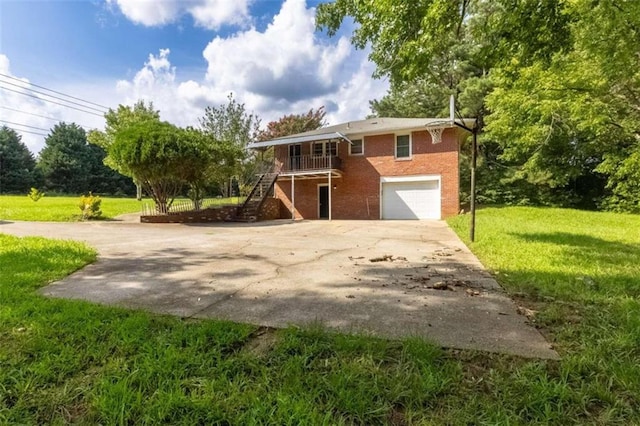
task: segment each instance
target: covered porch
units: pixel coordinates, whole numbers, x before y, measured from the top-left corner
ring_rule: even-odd
[[[315,210],[317,219],[321,219],[332,220],[333,216],[334,194],[338,180],[342,177],[342,171],[335,169],[329,169],[325,170],[299,170],[282,172],[279,177],[279,184],[282,188],[282,192],[281,197],[287,199],[289,202],[287,207],[291,215],[291,219],[295,221],[297,212],[296,201],[296,197],[301,204],[300,207],[306,210]]]

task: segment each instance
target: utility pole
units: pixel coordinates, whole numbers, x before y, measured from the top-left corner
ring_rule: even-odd
[[[470,174],[470,212],[471,216],[470,231],[470,241],[475,242],[476,208],[476,177],[477,155],[477,144],[478,122],[478,118],[476,117],[471,129],[464,122],[460,123],[455,119],[455,99],[454,95],[450,95],[450,103],[449,107],[450,113],[450,122],[460,128],[464,129],[472,134],[472,146]]]
[[[471,216],[470,231],[470,241],[475,242],[476,209],[476,177],[477,155],[477,131],[478,125],[477,118],[473,126],[472,139],[472,151],[470,177],[470,212]]]

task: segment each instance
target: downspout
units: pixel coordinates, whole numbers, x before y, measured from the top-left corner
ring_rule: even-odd
[[[295,185],[294,181],[295,179],[295,175],[291,175],[291,200],[292,210],[291,208],[292,216],[292,220],[295,220]]]
[[[330,171],[328,174],[328,195],[329,213],[328,218],[330,222],[332,219],[332,174]]]

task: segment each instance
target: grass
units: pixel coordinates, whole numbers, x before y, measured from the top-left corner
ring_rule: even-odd
[[[19,196],[1,195],[0,200],[0,220],[48,221],[65,222],[80,221],[82,217],[81,212],[78,206],[81,197],[67,196],[46,196],[35,202],[25,196]],[[141,212],[143,203],[153,205],[152,201],[148,199],[139,202],[134,198],[101,197],[102,201],[101,207],[102,213],[101,220],[110,220],[121,214]],[[207,200],[207,205],[221,205],[226,203],[233,204],[238,203],[238,197],[226,198]]]
[[[35,290],[50,281],[60,278],[94,260],[95,253],[84,245],[71,242],[56,242],[40,238],[18,238],[0,234],[0,301],[0,417],[0,424],[50,424],[74,422],[88,424],[307,424],[386,423],[390,415],[415,416],[446,394],[448,385],[461,374],[458,364],[443,357],[442,350],[420,341],[397,342],[327,333],[319,329],[269,331],[252,326],[219,321],[192,321],[94,305],[84,302],[50,299],[36,295]],[[266,337],[266,345],[252,345]]]
[[[562,415],[574,422],[640,424],[640,293],[640,216],[598,212],[543,208],[485,208],[478,212],[476,242],[470,244],[468,240],[468,216],[452,218],[449,223],[478,256],[485,266],[492,270],[501,284],[523,305],[538,312],[535,322],[554,344],[563,358],[558,366],[545,365],[537,382],[544,383],[547,391],[555,389],[549,396],[553,404],[563,400]],[[530,389],[533,396],[538,389],[533,381],[523,383],[523,390]]]
[[[65,196],[46,196],[35,202],[30,199],[26,196],[16,196],[4,195],[0,197],[0,220],[50,221],[63,222],[77,221],[81,220],[82,213],[78,206],[81,197]],[[141,202],[133,198],[120,198],[102,197],[101,211],[103,212],[102,219],[111,219],[121,214],[139,212],[141,211]]]
[[[222,321],[192,321],[65,300],[40,298],[34,290],[96,259],[93,250],[78,243],[0,236],[0,424],[299,424],[640,424],[640,314],[638,294],[640,283],[640,217],[553,209],[504,208],[478,211],[477,242],[470,246],[521,304],[538,311],[535,321],[562,354],[562,361],[543,361],[469,351],[443,350],[416,339],[399,342],[329,333],[317,327],[276,331]],[[452,218],[451,225],[464,237],[467,217]]]

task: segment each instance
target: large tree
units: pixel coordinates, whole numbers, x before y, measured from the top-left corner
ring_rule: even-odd
[[[237,102],[232,95],[229,95],[227,104],[215,107],[211,106],[206,107],[204,116],[200,120],[200,127],[208,142],[209,149],[214,159],[208,171],[208,182],[217,185],[224,196],[230,196],[232,191],[232,182],[235,178],[241,190],[247,187],[255,178],[254,174],[256,158],[253,152],[247,151],[247,146],[250,141],[255,140],[259,130],[260,120],[257,116],[246,111],[245,105]]]
[[[640,212],[640,105],[640,60],[637,50],[640,28],[640,3],[628,1],[615,2],[576,0],[563,2],[563,13],[571,18],[570,32],[571,38],[566,48],[558,52],[547,61],[535,61],[525,66],[506,66],[494,73],[498,88],[488,97],[488,104],[492,110],[488,130],[503,142],[505,159],[522,164],[518,172],[530,181],[538,180],[552,187],[568,187],[580,189],[583,205],[590,201],[612,209]]]
[[[140,183],[151,196],[155,203],[157,211],[162,214],[166,214],[175,197],[181,193],[183,187],[200,178],[198,173],[207,166],[209,159],[208,151],[203,144],[204,139],[190,130],[181,129],[169,123],[158,120],[145,120],[120,127],[114,134],[114,138],[107,148],[107,163],[117,165],[119,169],[126,173]]]
[[[45,139],[45,147],[40,151],[37,165],[44,178],[44,185],[46,190],[69,194],[77,194],[90,191],[89,182],[90,177],[88,170],[90,165],[87,156],[87,148],[86,134],[83,128],[74,123],[61,123],[55,125]]]
[[[86,155],[88,160],[88,171],[89,177],[88,182],[88,186],[93,193],[100,194],[123,195],[134,195],[136,192],[136,187],[132,179],[105,165],[106,153],[104,149],[98,146],[88,143]]]
[[[90,143],[100,147],[107,151],[110,145],[114,143],[117,132],[134,124],[147,121],[155,121],[160,120],[160,116],[159,111],[155,109],[152,102],[146,103],[141,100],[130,106],[120,104],[117,109],[109,109],[104,116],[106,122],[104,131],[93,130],[89,132],[87,138]],[[117,170],[120,165],[112,164],[111,166]]]
[[[13,129],[4,126],[0,128],[0,193],[27,193],[32,186],[38,186],[38,180],[35,168],[36,163],[33,155],[21,140],[21,136],[16,133]]]
[[[151,120],[156,121],[160,119],[159,111],[155,109],[152,102],[146,103],[141,100],[130,106],[120,104],[116,110],[110,108],[104,116],[106,122],[104,131],[93,130],[89,132],[87,138],[90,143],[99,147],[108,152],[110,145],[114,143],[116,133],[125,128],[134,124]],[[105,164],[121,174],[127,176],[131,176],[131,173],[121,164],[112,163],[113,158],[108,156],[104,160]],[[137,198],[141,199],[142,196],[141,185],[136,181],[137,193]]]
[[[45,146],[40,153],[36,167],[43,176],[45,189],[61,193],[72,194],[80,194],[90,192],[105,194],[131,194],[133,190],[132,182],[127,178],[109,168],[102,163],[106,153],[101,147],[88,145],[86,133],[83,128],[74,123],[58,123],[45,139]]]

